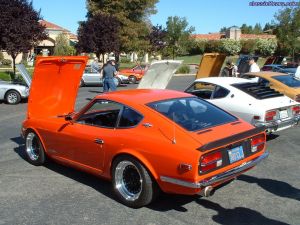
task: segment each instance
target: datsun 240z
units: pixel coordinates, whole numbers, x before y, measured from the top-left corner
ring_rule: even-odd
[[[74,106],[81,77],[87,61],[87,57],[79,56],[75,57],[39,57],[36,62],[29,99],[27,116],[22,126],[22,133],[25,138],[25,151],[29,162],[36,166],[41,165],[49,158],[62,163],[110,180],[114,191],[119,201],[130,207],[140,207],[151,203],[160,191],[186,195],[193,195],[199,193],[207,197],[217,187],[250,169],[267,157],[265,132],[263,128],[256,128],[250,124],[197,97],[186,93],[168,90],[152,90],[146,89],[119,91],[102,94],[97,96],[80,111],[74,113]],[[163,63],[166,67],[170,66],[173,62]]]

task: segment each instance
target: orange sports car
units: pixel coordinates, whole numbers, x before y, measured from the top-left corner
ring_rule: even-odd
[[[128,206],[136,208],[149,204],[156,197],[160,190],[164,192],[191,195],[199,193],[204,196],[210,196],[216,187],[233,179],[237,176],[253,167],[268,155],[264,145],[266,141],[264,128],[256,128],[242,120],[205,101],[186,93],[168,90],[155,90],[143,89],[112,92],[97,96],[80,111],[74,113],[74,104],[81,77],[84,70],[87,58],[81,57],[38,57],[36,63],[29,98],[27,116],[22,126],[22,133],[25,138],[28,161],[34,165],[42,165],[48,158],[110,180],[114,191],[119,200]]]
[[[264,72],[251,73],[247,73],[242,76],[243,78],[252,79],[257,79],[259,83],[263,84],[272,88],[280,92],[294,100],[298,102],[300,102],[300,80],[288,74],[275,72],[264,71]]]
[[[141,80],[145,73],[147,69],[147,66],[145,65],[136,65],[136,66],[130,69],[123,69],[119,71],[119,74],[122,75],[127,76],[129,80],[130,83],[136,83],[136,82]]]

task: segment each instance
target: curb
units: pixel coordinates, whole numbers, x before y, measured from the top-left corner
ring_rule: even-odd
[[[174,76],[196,76],[196,74],[174,74]]]

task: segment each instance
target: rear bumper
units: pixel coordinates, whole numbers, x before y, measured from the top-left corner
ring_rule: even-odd
[[[300,116],[297,116],[287,120],[280,120],[269,122],[257,122],[253,125],[257,127],[265,126],[266,128],[266,132],[269,133],[270,133],[286,129],[293,126],[298,124],[300,120]]]
[[[185,187],[197,189],[206,187],[212,185],[216,183],[221,183],[234,178],[242,172],[258,164],[259,162],[268,157],[269,153],[266,151],[260,156],[250,161],[246,162],[241,165],[223,173],[217,175],[207,180],[205,180],[198,182],[189,182],[178,179],[176,179],[169,177],[165,176],[161,176],[160,179],[164,182],[166,182],[174,184]]]

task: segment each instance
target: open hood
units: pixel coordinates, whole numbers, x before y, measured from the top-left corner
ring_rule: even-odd
[[[20,73],[28,87],[30,88],[32,80],[30,75],[26,68],[25,68],[24,64],[17,64],[16,67]]]
[[[51,117],[72,112],[73,111],[81,78],[87,62],[88,57],[82,56],[68,56],[64,57],[58,56],[60,57],[37,57],[32,81],[28,103],[28,117],[31,118]]]
[[[165,89],[167,86],[173,75],[179,67],[183,61],[179,60],[160,60],[162,61],[158,61],[152,62],[150,66],[144,75],[140,82],[138,86],[138,89]]]
[[[283,61],[284,57],[282,56],[272,56],[268,57],[265,63],[264,64],[264,65],[277,64],[281,64]]]
[[[199,65],[198,71],[196,77],[196,79],[207,77],[214,77],[219,76],[221,69],[225,60],[226,56],[225,54],[213,53],[207,53],[203,55]]]

